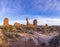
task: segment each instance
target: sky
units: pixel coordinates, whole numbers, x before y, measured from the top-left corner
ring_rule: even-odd
[[[27,16],[29,18],[29,22],[32,24],[34,19],[37,19],[38,23],[38,25],[46,25],[44,24],[53,25],[60,25],[60,0],[0,0],[0,25],[4,24],[3,23],[4,18],[7,17],[9,20],[10,25],[11,24],[15,24],[13,23],[18,22],[22,24],[26,24],[26,20],[25,20]]]

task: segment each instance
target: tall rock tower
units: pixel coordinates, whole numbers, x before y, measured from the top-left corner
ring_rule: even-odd
[[[26,20],[27,24],[26,22],[27,26],[29,24],[28,17],[26,17]]]
[[[27,27],[30,27],[30,24],[28,20],[28,17],[26,17],[26,20],[27,24],[26,22]]]
[[[45,24],[44,31],[45,33],[49,32],[49,28],[48,24]]]
[[[4,26],[8,26],[9,25],[9,21],[8,18],[4,18],[4,23],[3,24]]]
[[[34,27],[37,27],[37,20],[36,18],[33,22]]]
[[[48,28],[48,24],[45,24],[45,28],[47,29]]]

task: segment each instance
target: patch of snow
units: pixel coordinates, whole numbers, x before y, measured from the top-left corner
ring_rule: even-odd
[[[48,45],[50,40],[54,38],[54,37],[59,35],[59,33],[55,32],[47,34],[42,34],[35,32],[34,32],[37,37],[38,37],[41,42],[46,44],[47,45]]]
[[[31,37],[31,38],[35,44],[35,45],[39,45],[38,40],[32,36]]]
[[[41,43],[46,43],[44,44],[49,45],[49,41],[54,38],[54,37],[59,35],[59,33],[55,32],[46,34],[42,34],[37,32],[34,32],[33,36],[32,34],[19,34],[24,37],[20,40],[25,41],[29,41],[27,40],[32,39],[35,44],[35,45],[39,45],[38,39]]]
[[[28,41],[29,38],[27,36],[25,39],[25,37],[20,40],[24,41]]]

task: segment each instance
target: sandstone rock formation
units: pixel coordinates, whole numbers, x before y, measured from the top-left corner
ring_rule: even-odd
[[[8,18],[4,18],[4,22],[3,25],[5,26],[9,26],[9,22]]]
[[[46,24],[45,27],[48,28],[48,24]]]
[[[31,25],[28,20],[28,17],[26,17],[26,20],[27,24],[26,22],[27,27],[30,27]]]
[[[37,27],[37,20],[36,18],[33,22],[34,27]]]
[[[4,35],[3,36],[2,29],[0,29],[0,47],[3,43]]]
[[[48,24],[45,24],[44,31],[45,33],[49,32],[49,29]]]
[[[21,24],[16,22],[15,22],[14,26],[17,27],[21,27]]]

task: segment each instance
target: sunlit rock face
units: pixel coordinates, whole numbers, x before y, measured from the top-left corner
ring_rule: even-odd
[[[26,17],[26,26],[29,27],[31,26],[28,20],[28,17]]]
[[[37,20],[36,18],[33,22],[34,27],[37,27]]]
[[[4,36],[2,32],[2,29],[0,29],[0,45],[4,44],[3,43]]]
[[[48,24],[45,24],[45,27],[48,28]]]
[[[9,26],[9,22],[8,18],[4,18],[4,22],[3,25],[5,26]]]
[[[21,27],[21,24],[16,22],[15,22],[14,26],[17,27]]]
[[[49,32],[49,28],[48,24],[45,24],[44,31],[45,33]]]

